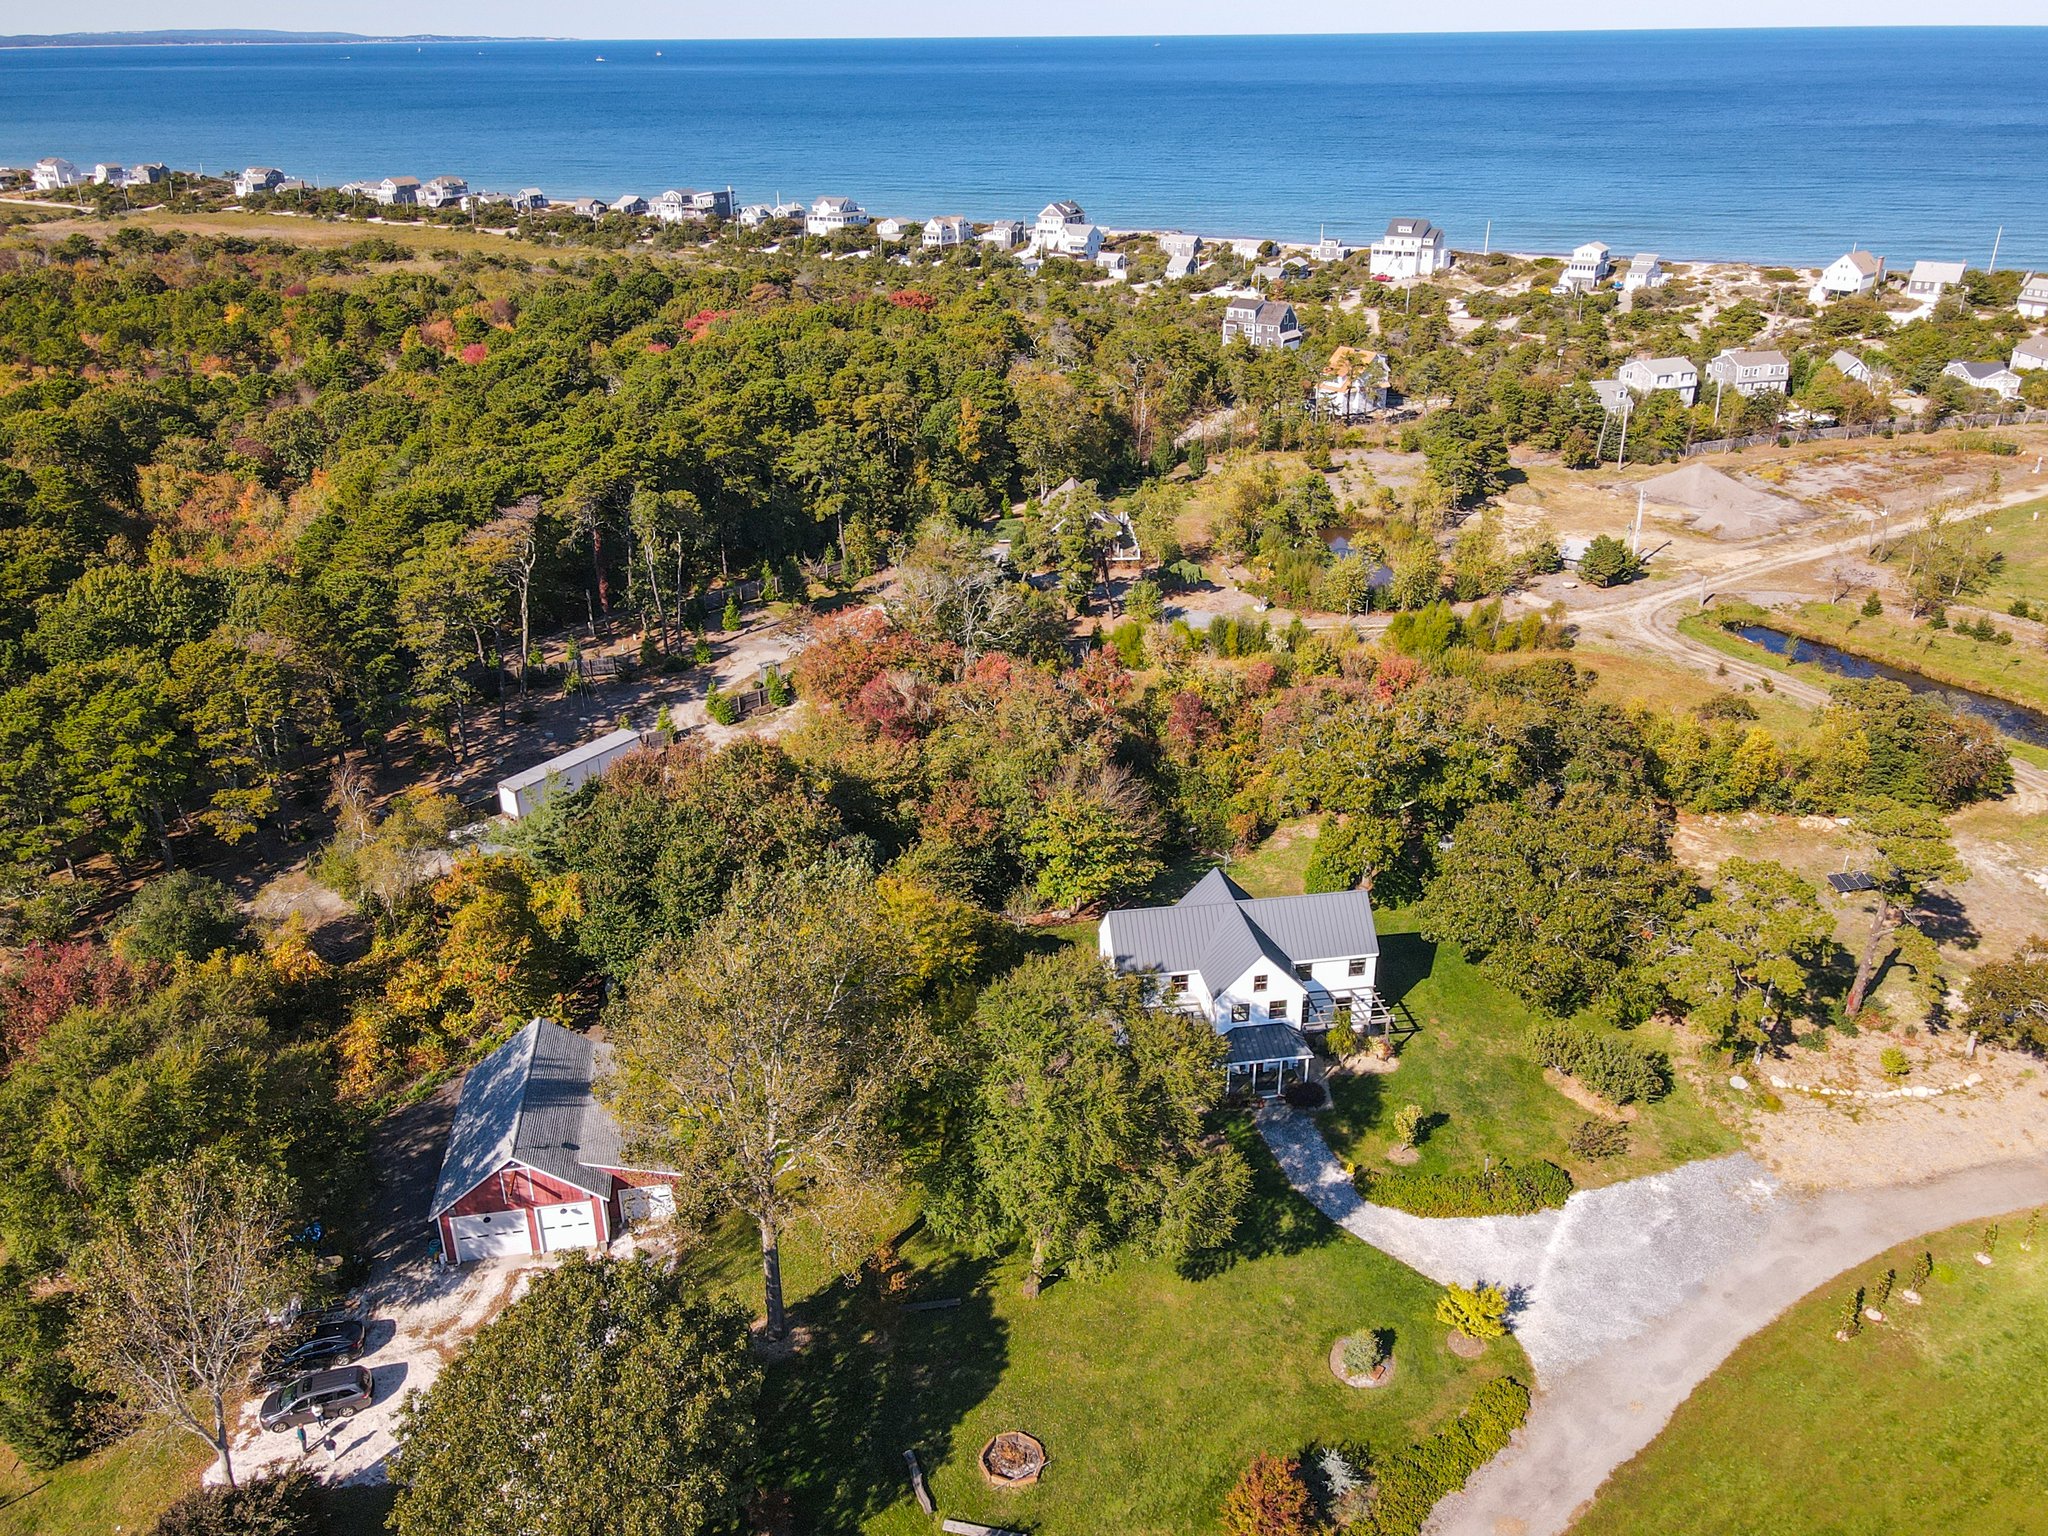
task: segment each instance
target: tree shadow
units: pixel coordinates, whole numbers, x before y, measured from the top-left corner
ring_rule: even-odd
[[[809,1331],[808,1347],[769,1368],[760,1419],[766,1428],[761,1482],[789,1493],[802,1530],[854,1530],[909,1495],[905,1450],[915,1450],[927,1475],[950,1455],[953,1433],[966,1415],[994,1390],[1008,1362],[1007,1328],[993,1313],[991,1263],[948,1252],[910,1272],[899,1290],[870,1264],[852,1282],[828,1284],[792,1309],[793,1323]],[[959,1305],[911,1311],[916,1303],[957,1298]]]
[[[1300,1253],[1343,1239],[1336,1226],[1292,1190],[1249,1116],[1234,1117],[1226,1133],[1247,1161],[1252,1173],[1251,1188],[1230,1241],[1220,1247],[1186,1255],[1175,1268],[1182,1278],[1196,1281],[1217,1276],[1240,1262]]]
[[[1924,891],[1911,915],[1914,923],[1928,938],[1941,945],[1948,945],[1961,949],[1974,949],[1982,936],[1958,900],[1949,891],[1937,890]]]
[[[1433,974],[1437,944],[1417,933],[1382,934],[1376,989],[1390,1008],[1400,1008],[1414,987]]]

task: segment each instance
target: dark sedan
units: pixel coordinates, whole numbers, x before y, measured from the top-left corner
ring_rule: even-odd
[[[357,1360],[364,1353],[365,1325],[357,1319],[331,1318],[321,1320],[310,1330],[287,1338],[265,1356],[258,1373],[259,1384],[275,1384],[306,1373]]]

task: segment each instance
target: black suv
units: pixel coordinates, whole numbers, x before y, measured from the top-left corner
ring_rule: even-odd
[[[257,1385],[275,1385],[305,1373],[357,1360],[364,1353],[365,1325],[359,1319],[323,1317],[307,1328],[289,1335],[266,1352],[257,1370]]]
[[[373,1401],[373,1373],[357,1364],[305,1375],[273,1391],[262,1403],[258,1417],[264,1429],[276,1433],[323,1420],[351,1417]]]

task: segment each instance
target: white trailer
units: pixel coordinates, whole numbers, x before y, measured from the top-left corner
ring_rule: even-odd
[[[499,782],[497,789],[502,814],[516,820],[535,811],[553,794],[572,791],[603,772],[620,757],[643,746],[641,732],[624,728],[550,759]]]

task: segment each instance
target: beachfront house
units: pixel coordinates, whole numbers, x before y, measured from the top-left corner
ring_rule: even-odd
[[[1384,354],[1369,349],[1346,345],[1335,348],[1312,392],[1312,406],[1319,416],[1348,422],[1387,407],[1391,392],[1391,368]]]
[[[377,203],[387,206],[411,206],[417,204],[421,185],[419,178],[409,176],[384,177],[373,187],[372,194]]]
[[[252,166],[237,172],[233,179],[233,195],[239,200],[258,194],[272,192],[286,179],[284,173],[277,168]]]
[[[997,219],[979,237],[982,242],[998,250],[1007,251],[1018,249],[1026,240],[1026,227],[1020,220]]]
[[[1575,248],[1555,287],[1557,293],[1590,292],[1604,281],[1611,271],[1610,248],[1598,240],[1583,243]]]
[[[1355,253],[1356,247],[1351,246],[1334,237],[1322,235],[1315,246],[1310,249],[1310,254],[1319,262],[1339,262],[1347,259]]]
[[[550,199],[537,187],[527,187],[511,197],[510,206],[516,212],[543,212],[550,206]]]
[[[2038,274],[2028,274],[2024,280],[2016,301],[2017,312],[2024,318],[2034,319],[2048,318],[2048,273]]]
[[[31,169],[30,176],[31,184],[35,190],[46,191],[78,185],[81,179],[77,166],[66,159],[52,156],[38,160]]]
[[[1191,275],[1198,266],[1203,248],[1201,236],[1173,230],[1158,237],[1158,246],[1167,259],[1164,276],[1168,280],[1175,280]]]
[[[1946,289],[1961,282],[1965,269],[1964,262],[1920,260],[1916,262],[1906,281],[1905,292],[1907,296],[1930,306],[1938,300]]]
[[[574,215],[596,221],[602,219],[610,210],[609,204],[601,199],[588,196],[583,196],[574,199],[569,206]]]
[[[1629,360],[1617,371],[1617,380],[1635,395],[1642,396],[1659,391],[1675,392],[1688,407],[1695,402],[1699,380],[1697,366],[1689,359],[1680,355]]]
[[[2016,373],[2048,369],[2048,332],[2027,338],[2016,344],[2010,358],[2009,367]]]
[[[1070,231],[1092,227],[1079,204],[1071,200],[1060,200],[1048,204],[1039,212],[1031,237],[1031,247],[1036,254],[1069,254]]]
[[[168,179],[168,166],[161,162],[148,162],[128,168],[124,184],[128,186],[143,186],[160,184]],[[280,183],[281,191],[288,183]]]
[[[1381,238],[1372,244],[1369,260],[1370,275],[1378,281],[1399,281],[1428,276],[1452,265],[1452,255],[1445,234],[1426,218],[1398,217],[1391,220]]]
[[[750,204],[741,208],[738,217],[739,223],[745,228],[759,228],[775,217],[773,207],[765,204]]]
[[[965,245],[971,236],[971,227],[963,215],[942,215],[926,220],[921,233],[921,245],[927,251],[953,248]]]
[[[1833,368],[1844,377],[1868,388],[1875,388],[1880,376],[1866,361],[1856,354],[1844,349],[1836,349],[1827,360],[1827,365]]]
[[[1369,893],[1357,890],[1304,896],[1254,899],[1220,871],[1211,871],[1172,906],[1115,910],[1100,920],[1098,951],[1117,971],[1146,977],[1151,1002],[1204,1017],[1224,1038],[1227,1086],[1261,1097],[1275,1096],[1290,1077],[1304,1076],[1313,1054],[1308,1039],[1340,1028],[1355,1036],[1385,1028],[1391,1017],[1376,991],[1379,948]]]
[[[1057,256],[1079,261],[1097,261],[1102,251],[1102,233],[1099,227],[1091,223],[1064,226],[1053,245],[1038,245],[1035,253],[1041,256]]]
[[[1838,257],[1821,271],[1808,296],[1811,302],[1818,304],[1832,300],[1871,292],[1882,283],[1885,271],[1884,259],[1864,250],[1854,249]]]
[[[624,194],[612,201],[609,207],[611,212],[633,217],[645,216],[650,209],[647,200],[635,194]]]
[[[1953,360],[1943,370],[1943,375],[1960,381],[1972,388],[1991,392],[2002,400],[2012,400],[2018,397],[2022,382],[2019,373],[2001,363]]]
[[[418,205],[430,209],[459,207],[469,195],[469,188],[465,178],[459,176],[443,174],[430,179],[421,184],[417,196]]]
[[[1241,341],[1255,348],[1298,348],[1303,338],[1293,307],[1284,301],[1262,300],[1255,297],[1240,297],[1230,301],[1224,310],[1221,333],[1223,342]]]
[[[630,1166],[619,1127],[592,1090],[609,1065],[609,1046],[546,1019],[533,1019],[465,1076],[449,1131],[443,1163],[427,1216],[436,1233],[443,1261],[449,1264],[604,1246],[633,1223],[673,1216],[675,1170]]]
[[[865,228],[869,222],[868,213],[851,197],[826,195],[818,197],[813,203],[805,217],[805,231],[810,236],[825,236],[844,230]]]
[[[891,215],[878,221],[873,226],[877,240],[883,242],[891,242],[903,240],[910,226],[910,221]]]
[[[1638,253],[1631,258],[1620,285],[1624,292],[1658,288],[1669,280],[1669,275],[1662,267],[1660,257],[1654,253]]]
[[[649,210],[656,219],[665,223],[710,219],[729,219],[734,215],[733,191],[728,187],[721,189],[668,189],[652,200]]]
[[[1790,361],[1779,351],[1729,348],[1717,355],[1707,366],[1707,378],[1723,389],[1731,389],[1746,397],[1768,392],[1789,393]]]
[[[122,186],[126,185],[126,168],[119,163],[99,162],[94,165],[91,177],[92,184]]]

